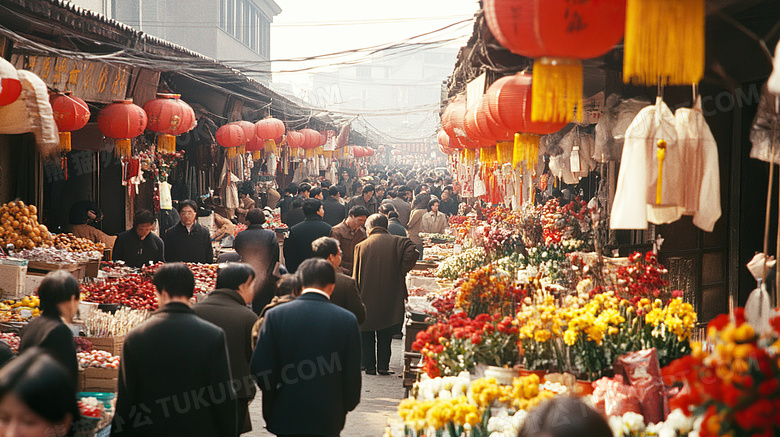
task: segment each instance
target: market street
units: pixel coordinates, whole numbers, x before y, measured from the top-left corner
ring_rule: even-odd
[[[361,401],[356,410],[347,415],[345,428],[341,435],[343,437],[355,437],[382,436],[388,419],[396,416],[397,405],[404,396],[404,392],[401,379],[403,363],[403,340],[393,340],[393,345],[390,368],[396,374],[389,376],[373,376],[364,374]],[[262,403],[261,394],[259,390],[256,399],[250,406],[250,413],[252,418],[253,432],[244,435],[254,437],[274,436],[264,429],[265,423],[262,417]]]

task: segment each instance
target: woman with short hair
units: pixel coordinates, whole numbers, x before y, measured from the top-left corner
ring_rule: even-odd
[[[69,371],[75,385],[78,378],[78,367],[76,355],[76,349],[72,331],[66,324],[71,322],[73,318],[78,312],[80,289],[78,282],[71,274],[63,270],[48,273],[39,286],[38,293],[42,313],[40,317],[33,318],[21,333],[20,353],[35,347],[40,347],[53,356]]]
[[[439,211],[440,200],[436,198],[432,198],[428,204],[428,212],[423,215],[420,233],[439,234],[443,234],[448,227],[448,219],[446,215]]]

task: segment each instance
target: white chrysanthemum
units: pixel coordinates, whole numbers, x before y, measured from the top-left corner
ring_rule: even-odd
[[[694,424],[694,419],[685,415],[681,409],[676,409],[671,412],[664,423],[668,427],[674,431],[678,431],[682,434],[686,434],[693,430]]]
[[[630,432],[641,432],[645,429],[644,418],[641,414],[639,414],[632,412],[627,412],[623,417],[623,423],[627,428]]]
[[[608,423],[613,433],[614,437],[623,437],[623,421],[621,417],[617,416],[609,416]]]

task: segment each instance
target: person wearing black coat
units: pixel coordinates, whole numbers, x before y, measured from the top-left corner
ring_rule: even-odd
[[[280,250],[276,232],[262,228],[266,218],[262,210],[255,208],[248,212],[246,218],[249,223],[248,229],[238,233],[234,241],[234,248],[241,257],[242,261],[252,266],[256,274],[254,285],[252,307],[257,315],[265,306],[270,303],[275,294],[275,284],[278,278],[274,273],[280,258]]]
[[[334,290],[330,298],[331,302],[353,313],[357,317],[358,324],[362,324],[365,320],[366,316],[366,310],[361,297],[359,288],[355,280],[349,276],[339,272],[340,267],[342,260],[342,252],[339,241],[334,238],[328,237],[322,237],[312,242],[312,249],[315,257],[324,259],[331,263],[336,270],[336,280]]]
[[[165,249],[163,240],[152,232],[155,226],[155,218],[154,214],[147,210],[138,210],[134,216],[134,225],[131,229],[121,233],[118,235],[112,251],[112,259],[115,261],[120,260],[124,261],[127,266],[138,268],[142,267],[150,263],[165,262]]]
[[[340,193],[338,187],[334,186],[329,189],[329,195],[323,203],[324,214],[323,221],[332,226],[335,226],[342,222],[346,217],[345,207],[338,200]]]
[[[75,387],[78,380],[78,367],[74,337],[73,333],[63,320],[71,321],[78,311],[80,288],[77,280],[70,273],[60,270],[47,274],[38,288],[38,293],[42,315],[32,319],[22,331],[19,352],[22,353],[26,350],[37,347],[41,348],[50,354],[62,364],[70,373]]]
[[[196,222],[198,208],[196,203],[190,200],[186,200],[179,205],[180,222],[167,230],[164,235],[165,249],[165,258],[167,262],[185,262],[209,264],[214,262],[213,251],[210,234],[208,230]]]
[[[229,362],[225,333],[222,329],[198,317],[189,305],[194,289],[194,276],[186,265],[179,263],[162,265],[155,273],[153,280],[161,307],[145,322],[131,331],[126,337],[120,361],[116,407],[111,429],[111,436],[167,437],[172,436],[233,437],[238,435],[236,397]]]
[[[299,275],[304,289],[301,296],[293,301],[272,308],[265,315],[251,363],[251,369],[262,391],[263,413],[269,431],[278,436],[339,436],[345,422],[346,414],[357,406],[360,400],[361,384],[360,354],[361,350],[359,329],[355,315],[329,301],[335,282],[335,268],[323,259],[309,259],[299,266]]]
[[[290,228],[304,221],[305,219],[305,214],[302,207],[305,200],[297,196],[296,196],[291,203],[291,207],[287,214],[287,221],[283,222]]]
[[[306,199],[303,208],[306,218],[303,222],[291,228],[289,235],[283,244],[284,249],[285,267],[291,273],[295,273],[299,265],[305,260],[313,256],[311,246],[312,242],[318,238],[325,236],[329,236],[332,227],[322,220],[324,213],[321,202],[317,199]]]
[[[251,339],[253,326],[258,319],[257,315],[247,307],[254,295],[253,284],[255,280],[255,272],[250,264],[240,263],[231,263],[219,269],[216,281],[216,289],[210,293],[206,299],[196,304],[193,309],[198,316],[222,328],[226,336],[231,372],[234,380],[241,381],[235,386],[238,399],[238,423],[241,433],[251,432],[252,426],[248,408],[256,393],[256,387],[250,375],[249,363],[252,355],[253,347]]]
[[[282,222],[288,225],[287,217],[292,205],[292,201],[298,193],[298,186],[292,182],[284,191],[284,197],[277,203],[276,207],[280,209],[280,217]]]

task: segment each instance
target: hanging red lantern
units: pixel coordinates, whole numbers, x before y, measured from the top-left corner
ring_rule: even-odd
[[[17,71],[11,63],[0,57],[0,106],[8,105],[16,101],[22,93],[22,84],[18,77]]]
[[[257,160],[261,159],[263,154],[263,150],[265,146],[265,142],[256,135],[248,140],[245,145],[246,151],[252,153],[252,159]]]
[[[496,142],[509,141],[513,140],[514,132],[513,132],[501,127],[493,118],[490,112],[487,95],[486,95],[481,98],[475,115],[478,129],[484,136]]]
[[[301,148],[305,140],[305,136],[302,132],[296,131],[288,131],[287,136],[287,143],[289,147],[294,149],[297,148]]]
[[[232,158],[238,154],[237,147],[246,143],[245,133],[242,127],[236,124],[226,124],[219,128],[216,133],[216,142],[227,149],[227,158]]]
[[[157,98],[146,103],[143,107],[147,114],[148,118],[148,128],[153,131],[159,133],[157,149],[161,152],[171,153],[175,152],[176,144],[175,137],[184,133],[188,132],[196,127],[197,123],[194,111],[188,104],[181,100],[179,94],[170,94],[158,93]]]
[[[231,123],[237,125],[243,129],[245,136],[245,141],[243,145],[238,146],[237,153],[242,155],[246,153],[246,143],[252,139],[256,137],[256,128],[255,124],[248,121],[242,121],[244,120]]]
[[[525,160],[530,167],[535,161],[538,149],[539,135],[554,133],[563,128],[566,123],[536,122],[532,121],[532,107],[533,97],[532,88],[533,80],[532,75],[518,74],[501,78],[492,84],[488,89],[484,97],[492,120],[498,123],[498,128],[514,133],[513,165]]]
[[[268,117],[255,123],[257,137],[264,141],[264,147],[266,147],[266,151],[270,153],[277,153],[276,146],[282,142],[281,137],[283,137],[286,129],[284,123],[280,120],[272,117]]]
[[[86,102],[79,98],[72,95],[70,91],[54,95],[50,98],[54,119],[59,131],[60,143],[60,152],[71,152],[71,132],[83,128],[89,120],[91,114]]]
[[[319,132],[312,129],[305,128],[300,131],[304,136],[304,140],[301,147],[308,150],[313,149],[319,146],[320,141],[320,137]]]
[[[365,150],[365,156],[367,157],[371,157],[375,155],[375,150],[372,148],[364,148]]]
[[[596,0],[582,1],[560,0],[484,0],[485,17],[490,31],[503,46],[520,55],[535,58],[533,70],[536,80],[533,86],[535,105],[532,111],[532,120],[537,121],[548,121],[565,122],[572,120],[576,110],[577,118],[581,120],[583,84],[581,60],[600,56],[611,50],[621,39],[624,33],[626,8],[626,0]]]
[[[115,100],[112,104],[108,105],[99,112],[97,119],[97,123],[100,130],[105,136],[115,140],[115,153],[121,157],[128,157],[132,155],[131,144],[132,139],[142,134],[146,128],[147,124],[147,116],[145,111],[139,106],[134,104],[132,99],[125,100]]]
[[[447,107],[442,115],[442,126],[445,131],[449,135],[451,147],[462,150],[465,146],[464,142],[468,142],[465,131],[465,127],[463,121],[465,117],[466,107],[466,102],[464,97],[460,95],[455,97],[451,103]]]

